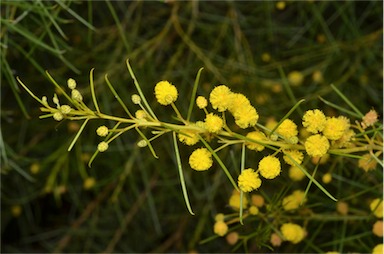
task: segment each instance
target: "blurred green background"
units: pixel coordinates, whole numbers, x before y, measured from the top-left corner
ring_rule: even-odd
[[[383,86],[383,6],[381,1],[287,1],[282,3],[267,1],[72,1],[51,1],[1,1],[1,221],[1,252],[226,252],[233,251],[270,252],[253,240],[234,249],[223,239],[215,239],[203,244],[199,242],[213,235],[212,227],[216,213],[230,210],[227,203],[232,190],[223,172],[213,170],[204,174],[191,173],[186,163],[191,149],[183,147],[181,153],[184,160],[188,188],[195,217],[189,214],[184,204],[170,135],[152,142],[160,159],[153,158],[149,150],[137,148],[138,135],[134,133],[125,134],[113,143],[107,152],[97,157],[90,169],[86,163],[100,141],[95,132],[98,126],[109,122],[91,122],[72,151],[66,151],[80,125],[69,121],[57,122],[52,119],[39,119],[39,105],[14,80],[17,75],[38,97],[47,96],[50,102],[56,90],[45,75],[45,69],[64,87],[69,77],[75,79],[87,103],[91,103],[89,85],[89,70],[94,68],[96,90],[102,112],[123,117],[124,112],[103,81],[106,73],[119,94],[132,109],[131,95],[136,92],[124,62],[129,59],[139,83],[156,113],[166,121],[171,121],[169,108],[159,107],[153,97],[153,87],[159,80],[167,79],[178,87],[180,98],[177,105],[182,114],[186,114],[194,80],[199,68],[204,67],[197,94],[207,96],[214,85],[225,84],[235,91],[245,93],[259,112],[260,122],[265,123],[269,117],[282,118],[298,99],[306,98],[305,102],[293,116],[296,123],[300,121],[300,111],[319,107],[329,114],[340,114],[320,100],[319,96],[340,106],[347,107],[328,84],[334,84],[364,113],[373,108],[382,116]],[[320,229],[311,235],[307,242],[297,246],[283,245],[274,251],[283,252],[310,252],[327,251],[333,248],[343,251],[368,252],[381,240],[370,235],[371,225],[356,220],[352,225],[340,222],[316,222],[308,227]],[[337,184],[331,188],[335,194],[342,189],[349,194],[367,189],[364,194],[372,198],[381,194],[382,172],[362,176],[361,171],[356,170],[344,175],[348,187]],[[286,77],[293,71],[298,71],[305,77],[301,85],[292,87],[286,85]],[[232,169],[238,162],[238,150],[232,149],[222,155]],[[333,203],[314,188],[324,209],[334,209]],[[82,186],[89,176],[97,180],[95,186],[89,190]],[[342,165],[352,168],[355,162],[351,160]],[[194,121],[202,117],[202,112],[196,112]],[[348,181],[353,181],[357,186],[350,186]],[[348,240],[338,241],[341,236]]]

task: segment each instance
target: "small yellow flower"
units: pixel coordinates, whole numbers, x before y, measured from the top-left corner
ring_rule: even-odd
[[[258,169],[263,177],[267,179],[273,179],[279,175],[281,171],[281,165],[279,159],[270,155],[269,155],[260,160],[258,167]]]
[[[317,109],[313,110],[307,110],[302,119],[303,120],[302,123],[304,127],[305,127],[307,131],[315,134],[322,131],[324,129],[326,122],[326,118],[323,112]]]
[[[379,237],[383,237],[383,221],[381,220],[379,220],[375,222],[372,229],[373,234]]]
[[[326,120],[325,126],[323,130],[323,133],[325,137],[331,140],[336,140],[342,137],[344,133],[344,132],[348,130],[350,126],[349,119],[343,116],[338,116],[340,117],[331,117]]]
[[[215,221],[224,221],[225,217],[223,213],[218,213],[215,217]]]
[[[137,110],[135,113],[135,117],[138,119],[145,119],[147,117],[147,113],[143,110],[139,109],[141,110]]]
[[[99,143],[97,147],[97,148],[99,152],[103,152],[107,150],[109,146],[107,142],[102,141],[102,142]]]
[[[71,90],[75,89],[77,84],[76,85],[76,81],[72,78],[69,78],[67,81],[68,88],[72,89]]]
[[[364,155],[358,161],[358,167],[362,169],[366,172],[367,172],[376,168],[377,164],[377,162],[369,153]]]
[[[284,154],[283,158],[286,163],[292,166],[294,166],[296,165],[293,161],[300,165],[302,162],[304,157],[303,153],[297,150],[283,150]],[[290,159],[288,156],[288,154],[291,157]]]
[[[309,155],[312,157],[320,157],[324,156],[327,152],[330,146],[329,142],[327,138],[319,134],[315,134],[317,135],[313,135],[307,138],[304,145],[307,153]]]
[[[91,189],[95,184],[96,182],[95,178],[91,177],[88,177],[84,180],[83,187],[86,191],[87,190]]]
[[[282,225],[280,229],[283,236],[284,236],[285,240],[289,241],[294,244],[296,244],[303,240],[305,236],[305,232],[303,228],[300,226],[296,224],[290,223],[286,223]]]
[[[218,133],[222,128],[224,124],[222,118],[212,113],[208,113],[210,114],[206,115],[205,122],[205,127],[208,132],[214,133]]]
[[[336,208],[337,212],[341,214],[342,215],[347,215],[349,210],[349,206],[348,203],[342,201],[338,201],[336,205]]]
[[[107,127],[103,125],[103,126],[98,127],[96,131],[97,135],[101,137],[104,137],[108,135],[108,131],[109,132]]]
[[[239,238],[239,234],[236,232],[232,232],[230,233],[226,236],[226,240],[229,245],[233,245],[236,244]]]
[[[239,192],[236,190],[235,189],[232,193],[232,194],[229,199],[229,205],[235,210],[239,210],[240,208],[240,192]],[[242,204],[243,209],[247,208],[248,204],[248,201],[246,197],[244,196],[243,195]]]
[[[219,85],[214,88],[211,92],[209,98],[209,100],[213,108],[219,110],[217,111],[222,112],[228,109],[228,108],[232,102],[232,93],[228,87],[224,85]]]
[[[235,122],[239,127],[244,129],[248,127],[252,127],[255,126],[258,120],[259,116],[256,110],[253,106],[249,105],[238,108],[233,114],[234,118],[235,118]]]
[[[283,208],[285,211],[289,211],[297,209],[301,205],[305,203],[306,201],[305,193],[303,191],[299,190],[295,190],[292,194],[287,196],[283,198],[282,203]]]
[[[228,110],[234,115],[236,111],[240,108],[248,106],[251,106],[250,102],[246,96],[240,93],[232,93],[230,98],[230,102],[231,102],[228,106]]]
[[[239,175],[238,180],[238,185],[240,189],[244,192],[250,192],[257,189],[261,186],[261,179],[259,178],[259,174],[256,172],[251,168],[247,169],[246,169]]]
[[[257,215],[259,213],[259,209],[255,206],[251,206],[248,210],[251,215]]]
[[[167,81],[161,81],[157,83],[155,87],[155,95],[158,102],[162,105],[168,105],[176,101],[178,96],[178,92],[175,86],[170,83]]]
[[[277,133],[284,137],[284,138],[289,140],[293,138],[293,137],[297,137],[298,133],[297,126],[293,121],[289,119],[285,119],[279,126],[276,130]]]
[[[375,124],[378,120],[378,113],[374,110],[373,109],[366,113],[362,119],[363,119],[362,125],[364,129]]]
[[[178,137],[180,141],[187,145],[191,146],[195,144],[199,141],[199,137],[197,133],[193,131],[183,131],[183,132],[178,134]]]
[[[286,3],[284,1],[280,1],[275,4],[277,5],[275,5],[278,10],[284,10],[286,6]]]
[[[322,182],[325,184],[327,184],[331,182],[332,180],[332,175],[329,173],[327,173],[323,175],[322,178]]]
[[[300,168],[299,168],[295,166],[291,166],[289,169],[289,175],[290,179],[294,181],[298,181],[302,180],[305,176],[305,175]]]
[[[228,228],[227,224],[223,221],[217,221],[216,223],[215,221],[214,228],[214,233],[220,236],[223,236],[228,232]]]
[[[212,158],[212,154],[205,148],[198,148],[190,155],[189,159],[189,163],[192,169],[194,169],[198,171],[202,171],[207,170],[212,166],[213,162]]]
[[[370,209],[377,218],[383,218],[383,202],[382,200],[377,198],[378,199],[374,199],[370,204]]]
[[[319,157],[313,157],[311,158],[311,162],[316,165],[317,164],[322,165],[327,163],[330,157],[330,155],[328,154],[323,155],[325,156]]]
[[[383,252],[383,244],[379,244],[375,246],[372,251],[372,254],[382,254]]]
[[[139,95],[135,94],[134,93],[131,97],[132,102],[135,104],[140,104],[141,102],[141,97]]]
[[[298,71],[293,71],[289,73],[287,78],[288,78],[289,83],[293,86],[299,86],[303,83],[304,79],[304,77],[302,73]]]
[[[247,134],[246,137],[253,140],[260,141],[262,142],[267,140],[267,139],[264,133],[259,131],[252,131]],[[255,142],[246,142],[246,144],[247,148],[251,150],[260,151],[264,150],[265,147],[262,145]]]
[[[196,100],[196,105],[201,109],[206,108],[208,104],[207,100],[206,98],[202,96],[198,96]]]
[[[263,197],[264,196],[262,196],[258,194],[254,194],[251,196],[251,200],[252,204],[256,206],[257,207],[262,207],[264,205],[265,201]]]

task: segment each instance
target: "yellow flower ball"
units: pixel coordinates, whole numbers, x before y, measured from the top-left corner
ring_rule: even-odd
[[[263,177],[267,179],[273,179],[279,175],[281,171],[281,165],[279,159],[270,155],[269,155],[260,160],[258,167],[258,169]]]
[[[292,86],[299,86],[303,83],[304,79],[304,75],[301,72],[297,71],[293,71],[289,73],[287,78],[289,82]]]
[[[302,123],[304,127],[305,127],[307,131],[315,134],[322,131],[324,129],[326,122],[326,118],[323,112],[317,109],[313,110],[307,110],[302,119],[303,120]]]
[[[283,236],[284,236],[285,240],[289,241],[294,244],[296,244],[303,240],[305,236],[305,232],[303,228],[300,226],[296,224],[290,223],[286,223],[282,225],[280,229]]]
[[[64,115],[59,111],[58,111],[53,114],[53,118],[57,121],[61,121],[64,117]]]
[[[258,194],[253,194],[251,197],[252,204],[256,206],[257,207],[261,207],[263,206],[265,202],[264,197]]]
[[[196,105],[201,109],[206,108],[208,104],[207,100],[206,98],[202,96],[198,96],[196,100]]]
[[[230,197],[229,201],[229,205],[235,210],[239,210],[240,208],[240,192],[239,192],[236,190],[235,189]],[[242,203],[243,209],[247,208],[248,204],[248,201],[246,197],[244,196],[243,195]]]
[[[327,138],[319,134],[315,134],[307,138],[304,145],[306,150],[307,154],[312,157],[320,157],[324,156],[327,152],[330,146],[329,142]]]
[[[297,150],[283,150],[284,155],[283,158],[286,163],[292,166],[293,166],[297,165],[294,163],[294,161],[298,164],[300,165],[302,162],[304,157],[303,153]],[[290,159],[288,156],[288,154],[291,157]]]
[[[228,108],[232,102],[232,93],[228,87],[224,85],[219,85],[214,88],[211,92],[209,98],[209,100],[213,108],[219,110],[217,111],[222,112],[228,109]]]
[[[138,110],[135,112],[135,116],[137,119],[141,119],[142,120],[146,118],[147,116],[147,115],[146,111],[139,109],[141,110]]]
[[[298,133],[297,126],[293,121],[289,119],[285,119],[279,126],[276,130],[277,133],[284,137],[284,138],[289,140],[293,138],[293,137],[297,137]]]
[[[212,113],[208,113],[210,114],[206,115],[205,122],[205,129],[212,133],[218,133],[222,128],[224,124],[222,118]]]
[[[378,199],[374,199],[370,204],[370,209],[377,218],[383,218],[383,201],[381,199],[377,198]]]
[[[178,134],[178,136],[179,140],[183,143],[187,145],[191,146],[195,144],[199,141],[199,137],[197,133],[193,131],[184,131]]]
[[[103,141],[99,143],[97,147],[97,148],[99,152],[103,152],[107,150],[109,146],[110,145],[106,142]]]
[[[234,115],[237,110],[242,107],[251,106],[250,102],[246,96],[240,93],[232,93],[230,99],[231,103],[228,106],[228,110]]]
[[[233,114],[234,118],[235,118],[235,122],[240,128],[244,129],[248,127],[252,127],[255,126],[258,120],[259,116],[256,110],[253,106],[249,105],[238,108]]]
[[[349,207],[348,203],[342,201],[338,201],[336,205],[336,208],[337,212],[341,214],[342,215],[347,215],[349,211]]]
[[[103,125],[103,126],[98,127],[96,131],[97,135],[101,137],[104,137],[108,135],[108,131],[109,132],[107,127]]]
[[[376,221],[373,225],[372,230],[373,234],[379,237],[383,237],[383,221],[381,220]]]
[[[178,96],[178,92],[175,86],[170,83],[167,81],[161,81],[157,83],[155,87],[155,95],[158,102],[162,105],[168,105],[176,101]]]
[[[95,177],[94,179],[93,177],[88,177],[84,180],[83,184],[83,188],[87,190],[91,189],[96,183]]]
[[[71,90],[75,89],[77,84],[76,85],[76,81],[72,78],[70,78],[67,80],[67,84],[68,86]]]
[[[327,173],[323,175],[322,178],[322,182],[325,184],[327,184],[331,182],[332,180],[332,175],[329,173]]]
[[[236,232],[232,232],[230,233],[226,236],[226,240],[228,244],[232,245],[236,244],[239,238],[239,234]]]
[[[264,133],[259,131],[252,131],[247,134],[246,137],[253,140],[260,141],[262,142],[267,140],[267,139]],[[247,148],[251,150],[260,151],[264,150],[265,147],[262,145],[255,142],[246,142],[246,144]]]
[[[224,236],[228,231],[228,227],[226,223],[223,221],[216,221],[214,225],[214,233],[220,236]]]
[[[379,244],[375,246],[372,251],[372,254],[383,254],[383,244]]]
[[[246,169],[239,175],[238,180],[238,185],[240,189],[244,192],[250,192],[257,189],[261,186],[261,179],[259,178],[259,174],[255,172],[252,168],[248,168],[250,169]]]
[[[288,173],[291,180],[296,181],[302,181],[300,180],[304,179],[305,175],[300,168],[299,168],[295,166],[291,166]]]
[[[194,169],[198,171],[202,171],[207,170],[212,166],[213,162],[212,158],[212,154],[205,148],[200,148],[193,151],[189,158],[189,163],[192,169]]]
[[[215,217],[215,221],[224,221],[225,217],[223,213],[218,213]]]
[[[255,206],[251,206],[248,210],[251,215],[257,215],[259,213],[259,209]]]
[[[304,192],[300,190],[296,190],[291,194],[283,198],[282,203],[283,208],[285,211],[289,211],[297,209],[301,205],[305,203],[306,201],[305,193]]]
[[[350,126],[349,119],[345,117],[341,116],[337,117],[331,117],[326,120],[325,126],[323,130],[323,135],[327,138],[331,140],[336,140],[342,137],[344,133],[348,130]]]

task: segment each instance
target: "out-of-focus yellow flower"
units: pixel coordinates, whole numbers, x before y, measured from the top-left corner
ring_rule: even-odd
[[[280,230],[285,239],[285,240],[289,241],[294,244],[296,244],[303,240],[305,236],[305,232],[303,228],[300,226],[296,224],[290,223],[286,223],[282,225]]]

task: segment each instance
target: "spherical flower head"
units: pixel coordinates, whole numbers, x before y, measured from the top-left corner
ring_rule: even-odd
[[[307,110],[302,119],[303,120],[302,123],[303,125],[309,133],[310,132],[316,134],[324,129],[326,122],[326,118],[323,112],[317,109],[313,110]]]
[[[336,209],[339,214],[343,215],[347,215],[349,210],[349,206],[348,203],[342,201],[338,201],[336,205]]]
[[[67,81],[68,88],[72,89],[71,90],[75,89],[77,84],[76,85],[76,81],[72,78],[69,78]]]
[[[362,169],[366,172],[370,171],[375,169],[377,165],[377,162],[369,153],[364,155],[358,161],[358,167]]]
[[[286,139],[290,139],[294,137],[297,137],[298,133],[297,126],[293,121],[289,119],[285,119],[279,126],[275,131]]]
[[[196,100],[196,105],[201,109],[206,108],[208,104],[207,100],[206,98],[202,96],[198,96]]]
[[[312,157],[320,157],[324,156],[327,152],[330,146],[329,142],[327,138],[319,134],[315,134],[307,138],[304,145],[306,150],[307,154]]]
[[[98,151],[101,152],[105,152],[108,148],[109,146],[107,142],[102,141],[102,142],[99,143],[97,147]]]
[[[250,102],[246,96],[240,93],[232,93],[231,98],[231,103],[230,103],[228,108],[230,112],[234,115],[237,110],[243,107],[251,106]]]
[[[259,213],[259,209],[255,206],[251,206],[248,210],[249,214],[253,215],[257,215]]]
[[[205,127],[208,132],[214,133],[218,133],[222,128],[224,124],[222,118],[212,113],[208,113],[210,114],[206,115],[205,122]]]
[[[281,171],[281,165],[279,159],[273,156],[269,155],[260,160],[258,167],[258,169],[260,173],[264,178],[269,179],[273,179],[279,175]]]
[[[300,190],[297,190],[292,193],[292,194],[287,196],[283,198],[282,203],[283,208],[285,211],[289,211],[297,209],[300,205],[304,204],[306,201],[305,193],[304,192]]]
[[[377,198],[378,199],[374,199],[370,204],[370,209],[377,218],[383,218],[383,201],[381,199]]]
[[[155,95],[158,102],[162,105],[168,105],[176,101],[178,96],[178,92],[175,86],[170,83],[167,81],[161,81],[157,83],[155,87]]]
[[[250,192],[257,189],[261,186],[261,180],[258,173],[256,172],[251,168],[250,168],[242,171],[238,178],[238,185],[241,191],[242,190],[244,192]]]
[[[135,113],[135,117],[138,119],[145,119],[147,117],[147,113],[143,110],[137,110]]]
[[[216,221],[214,225],[214,233],[220,236],[224,236],[228,231],[228,227],[226,223],[223,221]]]
[[[372,251],[372,254],[380,254],[384,253],[383,250],[383,244],[379,244],[375,246]]]
[[[244,129],[248,127],[252,127],[255,126],[259,118],[259,116],[256,110],[253,106],[249,105],[238,108],[233,114],[234,118],[235,118],[235,122],[240,128]]]
[[[141,97],[139,95],[135,94],[134,93],[131,97],[132,102],[135,104],[140,104],[141,102]]]
[[[372,230],[373,234],[379,237],[383,237],[383,221],[381,220],[376,221],[373,225]]]
[[[299,86],[303,83],[304,79],[304,77],[302,73],[298,71],[293,71],[289,73],[287,78],[288,78],[289,83],[293,86]]]
[[[96,131],[97,135],[101,137],[104,137],[108,135],[108,131],[109,132],[107,127],[103,125],[103,126],[98,127]]]
[[[212,166],[213,162],[212,158],[212,154],[205,148],[198,148],[190,155],[189,159],[189,163],[192,169],[194,169],[198,171],[202,171],[207,170]]]
[[[224,221],[225,217],[223,213],[218,213],[215,217],[215,221]]]
[[[350,126],[349,119],[343,116],[338,116],[340,117],[331,117],[326,120],[325,126],[323,130],[323,135],[329,139],[332,140],[336,140],[342,137],[345,131],[349,129]]]
[[[257,207],[261,207],[263,206],[265,202],[264,197],[258,194],[254,194],[251,196],[251,200],[252,204],[256,206]]]
[[[295,166],[296,164],[295,165],[294,161],[298,164],[300,165],[302,162],[304,157],[303,153],[297,150],[283,150],[284,154],[283,158],[286,163],[292,166]],[[288,157],[289,156],[291,157]]]
[[[229,205],[235,210],[239,210],[240,208],[240,192],[239,192],[236,190],[235,189],[230,197],[229,201]],[[243,195],[242,204],[243,209],[247,208],[248,204],[248,202],[247,197],[246,199]]]
[[[224,85],[219,85],[214,88],[211,92],[209,98],[209,100],[213,108],[219,110],[217,111],[222,112],[228,109],[228,108],[232,102],[232,93],[228,87]]]
[[[61,113],[65,115],[65,114],[69,114],[71,112],[72,108],[68,105],[64,105],[60,106],[60,109]]]
[[[322,182],[325,184],[327,184],[331,182],[332,180],[332,175],[329,173],[327,173],[323,175],[322,178]]]
[[[64,115],[59,111],[58,111],[53,114],[53,118],[57,121],[61,121],[64,117]]]
[[[91,189],[95,184],[96,182],[95,178],[91,177],[87,177],[84,182],[83,184],[83,188],[87,190]]]
[[[303,240],[305,236],[305,232],[303,228],[300,226],[296,224],[290,223],[286,223],[282,225],[280,229],[283,236],[284,236],[285,240],[289,241],[294,244],[296,244]]]
[[[363,119],[362,126],[364,129],[370,126],[373,126],[378,120],[378,113],[374,110],[373,109],[363,116],[365,117],[361,118]]]
[[[295,166],[291,166],[288,173],[291,180],[296,181],[302,181],[300,180],[304,179],[305,175],[300,168],[299,168]]]
[[[252,131],[247,134],[246,137],[250,139],[262,142],[267,140],[267,139],[264,133],[259,131]],[[264,150],[265,147],[262,145],[255,142],[246,142],[246,144],[247,148],[251,150],[260,151]]]
[[[195,144],[199,141],[199,137],[197,133],[193,131],[183,131],[183,132],[178,134],[178,137],[181,142],[187,145],[191,146]]]
[[[233,245],[236,244],[239,238],[239,234],[236,232],[232,232],[230,233],[226,236],[226,240],[229,245]]]
[[[73,89],[71,92],[71,96],[73,100],[74,99],[76,101],[80,102],[84,99],[83,98],[81,94],[77,89]]]

